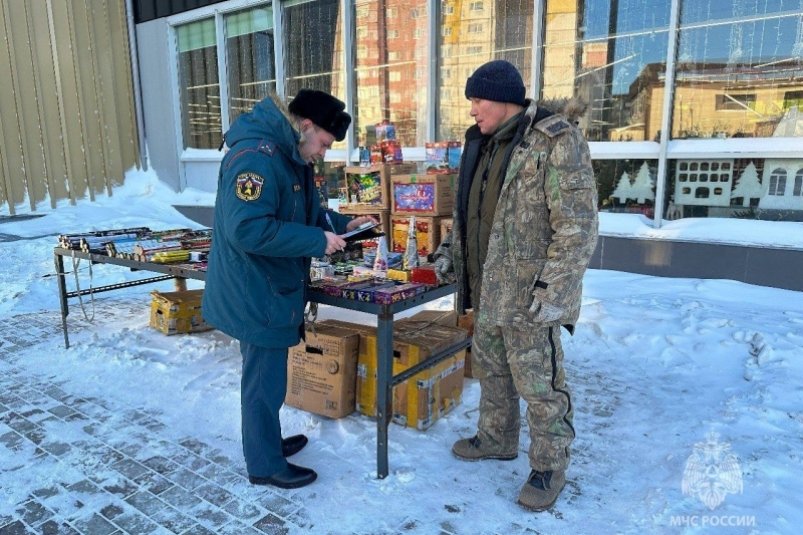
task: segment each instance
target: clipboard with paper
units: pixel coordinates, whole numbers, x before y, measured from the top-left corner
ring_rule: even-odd
[[[365,240],[374,239],[385,235],[384,232],[377,231],[376,227],[380,227],[380,223],[367,222],[352,230],[339,236],[348,243]]]

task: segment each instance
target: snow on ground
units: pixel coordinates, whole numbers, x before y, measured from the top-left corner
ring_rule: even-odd
[[[576,437],[567,488],[552,511],[540,514],[527,513],[514,503],[528,473],[526,424],[522,428],[519,458],[512,462],[461,463],[449,454],[452,442],[475,432],[479,391],[477,380],[466,380],[462,405],[424,433],[392,425],[390,432],[390,476],[382,481],[375,478],[375,422],[357,414],[335,421],[286,407],[281,410],[285,434],[306,433],[312,442],[294,461],[318,470],[318,482],[300,491],[312,523],[335,533],[391,531],[409,518],[416,521],[414,532],[490,533],[512,523],[542,533],[709,532],[712,526],[737,532],[794,533],[803,522],[803,359],[803,299],[801,293],[721,280],[669,279],[591,269],[585,281],[583,310],[575,337],[564,336],[567,376],[574,395]],[[64,350],[61,335],[44,341],[18,362],[34,377],[58,378],[80,395],[111,399],[117,405],[159,411],[168,437],[198,436],[233,459],[241,458],[239,410],[240,359],[236,343],[218,331],[168,338],[148,327],[149,290],[171,290],[170,282],[107,293],[97,299],[142,300],[142,313],[111,321],[103,317],[71,334],[72,348]],[[51,251],[58,233],[143,225],[158,229],[195,225],[168,206],[181,200],[147,173],[138,175],[111,197],[64,207],[41,218],[0,224],[1,233],[42,238],[0,243],[0,319],[38,310],[59,310]],[[35,478],[20,479],[12,458],[0,451],[0,514],[36,487]],[[695,475],[724,488],[727,454],[733,453],[740,482],[712,510],[704,502]],[[98,285],[143,277],[114,266],[97,265],[92,268],[92,284]],[[369,315],[322,306],[320,317],[371,323]],[[68,320],[73,327],[87,325],[75,300]],[[86,263],[78,265],[81,287],[90,284]],[[444,298],[426,308],[450,309],[451,298]]]

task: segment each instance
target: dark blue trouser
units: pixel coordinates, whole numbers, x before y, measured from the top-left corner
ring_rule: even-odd
[[[281,442],[281,428],[279,418],[279,412],[285,398],[287,381],[287,348],[265,348],[240,341],[240,349],[243,359],[241,388],[242,440],[248,475],[259,477],[271,476],[287,467],[287,463],[282,453]]]

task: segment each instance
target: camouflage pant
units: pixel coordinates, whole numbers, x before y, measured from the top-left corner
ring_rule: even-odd
[[[532,469],[539,471],[567,469],[569,461],[569,447],[575,435],[572,423],[572,405],[565,377],[559,327],[535,327],[529,330],[476,324],[472,350],[474,361],[482,370],[479,375],[481,390],[478,437],[501,451],[514,451],[518,449],[520,422],[519,396],[527,402],[526,416],[530,432],[529,458]]]

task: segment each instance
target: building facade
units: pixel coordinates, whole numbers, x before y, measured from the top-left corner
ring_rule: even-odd
[[[359,147],[374,143],[376,123],[393,122],[407,161],[423,160],[426,141],[459,140],[471,121],[463,91],[466,78],[483,62],[503,57],[521,69],[531,98],[579,97],[589,105],[580,125],[589,140],[600,192],[600,211],[644,213],[658,227],[665,219],[708,216],[803,221],[799,168],[803,130],[803,0],[317,0],[190,2],[161,2],[135,1],[136,36],[150,164],[177,189],[192,187],[214,191],[222,132],[243,112],[270,92],[292,97],[301,86],[327,90],[345,101],[355,120],[347,139],[328,153],[329,172],[359,159]]]

